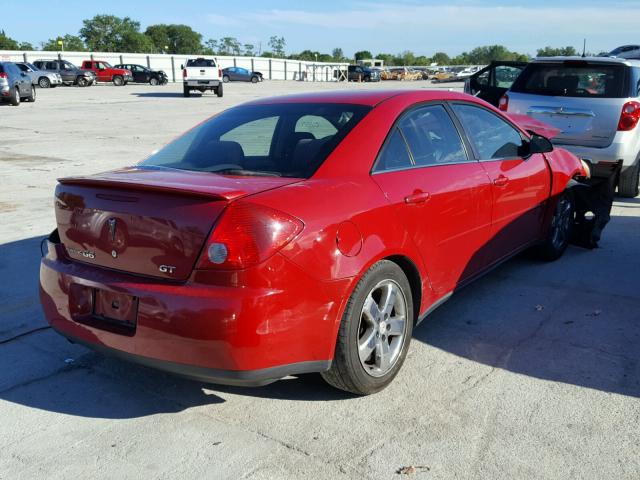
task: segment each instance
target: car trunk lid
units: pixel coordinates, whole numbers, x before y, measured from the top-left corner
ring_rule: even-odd
[[[241,197],[280,187],[295,182],[299,179],[271,177],[228,177],[215,174],[166,169],[129,168],[86,177],[73,177],[60,179],[56,192],[55,208],[60,238],[70,257],[75,260],[97,266],[145,276],[185,281],[190,274],[216,220],[229,202]]]

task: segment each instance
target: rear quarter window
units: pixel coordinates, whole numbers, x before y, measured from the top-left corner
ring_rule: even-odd
[[[625,90],[625,77],[627,69],[624,65],[598,64],[592,64],[579,62],[571,62],[546,64],[542,63],[533,63],[528,65],[512,86],[511,91],[518,93],[525,93],[538,95],[595,98],[623,98],[627,96]]]

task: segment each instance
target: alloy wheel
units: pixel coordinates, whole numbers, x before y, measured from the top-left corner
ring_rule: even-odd
[[[362,307],[358,332],[358,352],[361,365],[368,374],[374,377],[381,377],[392,369],[400,357],[406,337],[407,323],[407,302],[403,291],[395,281],[387,279],[380,282],[369,292]]]
[[[562,197],[558,202],[551,226],[552,231],[551,240],[553,247],[558,249],[562,248],[564,244],[568,242],[571,226],[573,220],[572,216],[573,210],[570,198]]]

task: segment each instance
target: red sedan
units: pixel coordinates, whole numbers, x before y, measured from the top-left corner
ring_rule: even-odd
[[[462,93],[427,91],[334,92],[257,100],[228,110],[204,122],[136,166],[96,175],[61,179],[54,195],[58,228],[50,235],[40,274],[41,299],[47,320],[63,336],[93,348],[192,378],[223,384],[262,385],[294,373],[320,372],[331,385],[359,394],[375,393],[389,384],[400,369],[408,350],[413,328],[455,291],[520,251],[534,246],[546,258],[555,259],[565,251],[573,221],[572,178],[588,175],[579,159],[525,128],[486,103]]]

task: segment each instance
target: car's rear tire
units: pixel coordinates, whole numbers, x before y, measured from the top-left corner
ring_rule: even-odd
[[[183,88],[183,96],[185,97],[189,97],[191,96],[190,89],[188,86],[184,85]]]
[[[84,76],[80,76],[77,80],[77,85],[80,87],[85,87],[88,85],[88,81]]]
[[[565,190],[560,196],[556,204],[547,237],[538,248],[536,252],[541,259],[549,261],[553,261],[561,257],[569,244],[575,220],[575,202],[573,194],[570,190]]]
[[[632,198],[636,197],[640,192],[639,183],[640,185],[640,159],[635,165],[627,169],[623,172],[620,175],[618,186],[618,193],[621,197]]]
[[[46,77],[40,77],[38,81],[38,86],[41,88],[49,88],[51,87],[51,83],[49,79]]]
[[[224,83],[228,83],[230,80],[229,76],[225,75],[224,75],[222,79],[222,80]]]
[[[150,85],[155,86],[157,86],[159,83],[158,79],[155,77],[151,77],[149,81]]]
[[[384,388],[395,378],[403,363],[409,347],[414,321],[412,293],[407,277],[398,265],[388,260],[382,260],[371,267],[359,281],[348,302],[340,324],[333,361],[330,370],[322,373],[323,378],[334,387],[360,395],[366,395],[378,392]]]
[[[221,84],[219,84],[215,91],[216,95],[219,97],[223,97],[223,85]]]
[[[251,83],[258,83],[259,81],[259,80],[258,76],[255,75],[251,77]]]
[[[19,90],[17,86],[15,87],[14,87],[13,91],[9,100],[10,105],[15,106],[19,106],[20,104],[21,99]]]
[[[125,85],[125,83],[123,77],[119,75],[115,75],[114,77],[113,75],[112,81],[113,85],[117,86],[121,86]]]
[[[31,92],[31,94],[25,98],[25,101],[30,102],[32,103],[36,101],[36,90],[35,86],[32,85]]]

